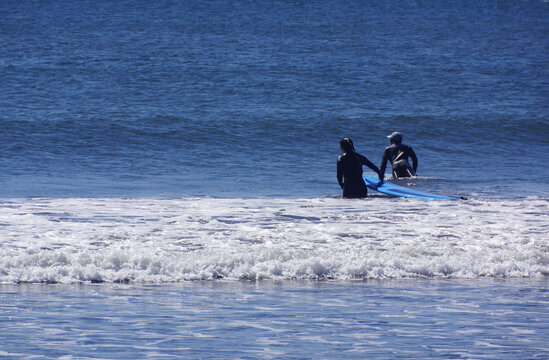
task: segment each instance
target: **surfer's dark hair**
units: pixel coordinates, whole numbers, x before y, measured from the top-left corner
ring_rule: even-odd
[[[354,152],[354,146],[352,140],[349,138],[344,138],[340,141],[340,145],[343,150],[347,153],[351,153]]]

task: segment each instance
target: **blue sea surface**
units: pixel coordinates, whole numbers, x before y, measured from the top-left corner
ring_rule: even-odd
[[[85,359],[173,358],[416,359],[548,359],[549,183],[549,1],[411,1],[199,1],[0,0],[0,359],[80,358]],[[430,201],[396,198],[370,191],[368,199],[343,200],[335,175],[341,137],[352,137],[357,151],[379,166],[389,133],[400,131],[419,157],[418,177],[395,182],[421,191],[467,198],[459,201]]]
[[[0,114],[1,154],[0,197],[50,196],[167,197],[196,196],[241,197],[275,197],[325,196],[339,193],[334,171],[340,137],[352,137],[358,150],[378,165],[389,134],[398,130],[419,155],[419,176],[440,178],[437,186],[453,193],[484,196],[547,195],[549,136],[549,44],[548,3],[540,1],[506,1],[368,2],[354,1],[282,2],[216,1],[209,2],[129,1],[6,2],[1,3]]]

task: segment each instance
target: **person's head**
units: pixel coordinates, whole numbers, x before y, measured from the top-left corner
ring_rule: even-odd
[[[354,152],[354,146],[352,140],[349,138],[343,138],[340,142],[340,146],[342,150],[346,153],[350,153]]]
[[[391,143],[395,143],[400,144],[402,141],[402,136],[400,132],[394,132],[390,135],[386,137],[389,138]]]

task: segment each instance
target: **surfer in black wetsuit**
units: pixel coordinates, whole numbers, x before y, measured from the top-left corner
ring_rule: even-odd
[[[340,141],[341,150],[345,153],[337,158],[337,179],[339,184],[343,190],[343,198],[362,198],[367,196],[367,188],[362,176],[362,165],[366,165],[381,176],[379,169],[364,156],[355,152],[354,146],[352,140],[348,138],[345,138]]]
[[[387,160],[392,164],[392,173],[394,178],[398,178],[415,176],[418,164],[418,161],[415,153],[411,147],[406,145],[402,144],[402,135],[398,132],[393,132],[389,137],[391,145],[384,150],[380,169],[379,179],[383,181]],[[412,168],[408,162],[408,158],[412,158]]]

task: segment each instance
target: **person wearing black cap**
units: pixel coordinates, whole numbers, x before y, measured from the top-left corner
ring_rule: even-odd
[[[394,178],[399,178],[415,176],[418,165],[418,161],[415,153],[411,147],[406,145],[402,144],[402,135],[398,132],[393,132],[391,135],[387,136],[390,140],[391,145],[384,150],[381,163],[379,179],[383,182],[387,161],[390,161],[392,168],[392,173]],[[412,167],[409,165],[408,158],[412,158]]]
[[[367,196],[367,187],[362,176],[362,165],[366,165],[381,176],[379,169],[364,156],[355,152],[354,146],[352,140],[348,138],[343,138],[340,142],[340,146],[344,154],[338,157],[337,164],[337,179],[340,186],[343,190],[343,198],[362,198]]]

